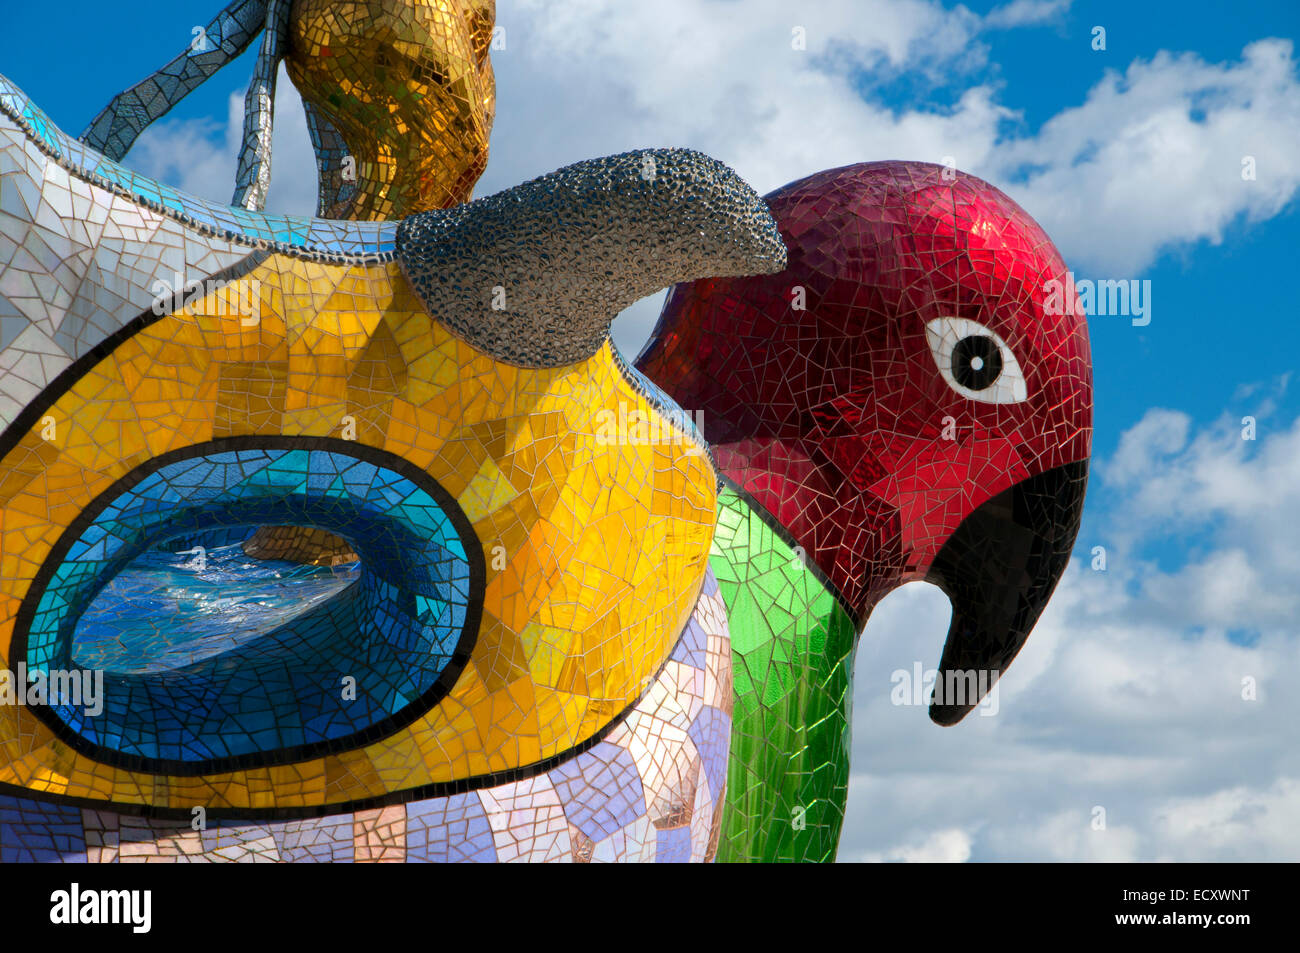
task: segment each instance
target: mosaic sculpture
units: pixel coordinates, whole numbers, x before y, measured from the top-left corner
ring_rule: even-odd
[[[332,218],[389,219],[464,202],[486,165],[495,104],[495,87],[489,52],[495,18],[495,0],[353,0],[345,4],[322,0],[236,0],[198,31],[190,45],[163,68],[115,98],[91,123],[80,139],[109,159],[121,160],[144,130],[262,37],[254,75],[246,96],[244,140],[232,206],[263,209],[271,175],[271,135],[278,64],[283,62],[302,99],[318,161],[319,215]]]
[[[0,658],[0,860],[543,861],[832,860],[847,788],[853,645],[873,605],[899,583],[926,578],[948,591],[956,610],[940,670],[1002,672],[1022,645],[1068,559],[1082,504],[1091,421],[1089,353],[1083,319],[1050,312],[1042,288],[1065,269],[1050,241],[1008,197],[974,178],[923,164],[879,163],[818,174],[761,200],[727,167],[689,150],[654,150],[585,162],[486,199],[463,205],[484,165],[493,109],[490,1],[328,3],[238,0],[207,26],[213,49],[187,53],[114,101],[77,142],[0,77]],[[233,206],[216,206],[133,173],[118,163],[141,130],[261,35]],[[275,72],[282,59],[304,99],[319,160],[321,218],[265,215]],[[611,318],[637,298],[680,281],[636,371],[608,340]],[[980,700],[932,706],[934,720],[952,724]]]
[[[700,418],[723,479],[711,564],[720,584],[731,627],[736,698],[721,859],[833,860],[847,793],[854,646],[871,610],[884,595],[910,580],[929,580],[951,596],[953,617],[935,685],[975,686],[962,698],[941,698],[929,709],[934,722],[953,725],[976,705],[1019,651],[1065,569],[1079,527],[1090,451],[1092,402],[1089,344],[1083,313],[1055,314],[1050,289],[1067,277],[1062,258],[1038,225],[1005,194],[973,176],[926,163],[880,162],[826,171],[787,186],[766,197],[789,251],[789,268],[767,277],[711,278],[674,289],[638,367]]]
[[[5,826],[22,856],[38,832],[75,822],[86,832],[69,856],[116,854],[96,829],[143,824],[152,832],[134,851],[237,856],[237,845],[293,859],[333,846],[340,825],[412,859],[484,850],[447,842],[454,824],[501,825],[495,857],[544,859],[582,846],[595,856],[701,859],[707,854],[727,751],[727,627],[707,565],[717,481],[694,436],[651,448],[598,440],[599,413],[629,407],[673,427],[672,407],[616,357],[607,326],[623,303],[687,276],[780,268],[786,255],[764,203],[725,167],[694,152],[663,150],[587,162],[490,199],[394,225],[297,220],[209,206],[140,178],[66,139],[10,85],[2,89],[5,181],[24,204],[4,221],[24,250],[58,246],[72,271],[113,251],[117,287],[106,295],[93,280],[15,302],[44,309],[3,352],[9,380],[26,378],[37,393],[7,421],[3,450],[6,661],[34,671],[77,669],[97,641],[76,623],[108,580],[158,545],[261,524],[312,525],[344,536],[363,558],[357,587],[241,645],[144,645],[107,674],[103,712],[84,718],[77,704],[2,705],[6,789],[57,797],[57,805],[7,796]],[[225,264],[223,287],[194,301],[153,308],[149,288],[183,253],[205,266]],[[471,307],[481,323],[516,329],[503,355],[457,336],[430,310]],[[511,305],[498,312],[481,268],[492,242],[511,249]],[[565,320],[562,306],[587,283],[590,307]],[[522,341],[534,356],[532,368],[510,363]],[[650,810],[691,821],[655,828]],[[626,809],[605,800],[611,784],[625,790]],[[215,823],[191,832],[194,806]],[[150,822],[123,820],[123,807],[150,814]],[[412,847],[417,816],[430,842]],[[605,276],[615,253],[623,265],[617,281]],[[692,771],[691,803],[675,800]],[[604,334],[590,326],[604,306]]]

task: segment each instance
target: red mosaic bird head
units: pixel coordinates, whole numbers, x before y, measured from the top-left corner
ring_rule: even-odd
[[[789,267],[778,275],[699,281],[674,288],[638,367],[701,421],[723,473],[780,523],[860,623],[883,595],[907,581],[928,580],[947,592],[955,609],[939,672],[1001,673],[1019,651],[1062,574],[1079,527],[1091,442],[1092,388],[1088,327],[1066,288],[1066,265],[1045,232],[1006,194],[975,177],[933,164],[889,161],[828,170],[789,185],[766,197],[789,249]],[[942,725],[956,723],[979,699],[931,706],[931,717]]]

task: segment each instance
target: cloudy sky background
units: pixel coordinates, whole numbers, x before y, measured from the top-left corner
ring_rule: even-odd
[[[1300,695],[1290,687],[1300,670],[1300,423],[1295,256],[1300,243],[1300,75],[1295,47],[1300,11],[1291,0],[1248,4],[1027,1],[957,5],[926,0],[654,0],[498,0],[507,49],[493,54],[501,98],[490,166],[476,194],[488,194],[580,159],[647,146],[693,146],[726,161],[763,193],[826,167],[890,158],[946,160],[1003,188],[1046,227],[1079,277],[1152,280],[1152,324],[1141,329],[1116,316],[1091,321],[1097,390],[1095,459],[1087,514],[1074,561],[1029,644],[1001,683],[1000,713],[941,730],[920,709],[890,705],[890,672],[938,663],[950,612],[939,591],[918,583],[890,595],[867,626],[857,657],[853,775],[841,860],[1300,860]],[[56,18],[40,5],[7,12],[0,68],[74,135],[113,95],[172,57],[221,2],[143,0],[109,22],[90,0],[66,0]],[[178,187],[227,202],[251,61],[246,58],[218,76],[140,140],[127,162]],[[271,208],[305,214],[315,206],[314,162],[291,85],[281,81]],[[635,356],[659,312],[660,295],[632,307],[616,324],[616,342]],[[1091,570],[1092,547],[1107,548],[1107,571]],[[1256,418],[1257,440],[1242,440],[1241,419]],[[1242,180],[1242,157],[1254,156],[1257,179]],[[807,50],[790,48],[794,28],[804,28]],[[1106,50],[1092,49],[1095,26],[1106,29]],[[1257,699],[1242,699],[1244,678],[1256,680]],[[1105,808],[1105,830],[1094,829],[1095,808]]]

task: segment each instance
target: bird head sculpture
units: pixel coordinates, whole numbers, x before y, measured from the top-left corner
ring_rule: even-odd
[[[1007,195],[971,175],[925,163],[877,162],[821,172],[767,196],[789,250],[789,268],[778,274],[736,279],[706,279],[674,289],[638,367],[699,419],[724,475],[783,526],[861,626],[878,600],[902,583],[925,579],[949,594],[954,612],[938,675],[985,672],[989,686],[1019,652],[1063,571],[1079,527],[1090,450],[1092,397],[1088,332],[1081,310],[1062,305],[1067,266],[1044,231]],[[980,699],[967,697],[959,704],[937,698],[930,715],[940,725],[956,724]]]

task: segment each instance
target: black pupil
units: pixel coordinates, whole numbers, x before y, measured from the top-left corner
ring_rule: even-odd
[[[958,342],[953,351],[952,360],[952,374],[956,381],[965,388],[976,391],[985,389],[993,384],[1001,374],[1003,366],[1002,356],[996,343],[992,338],[981,335],[973,335],[964,338]]]

